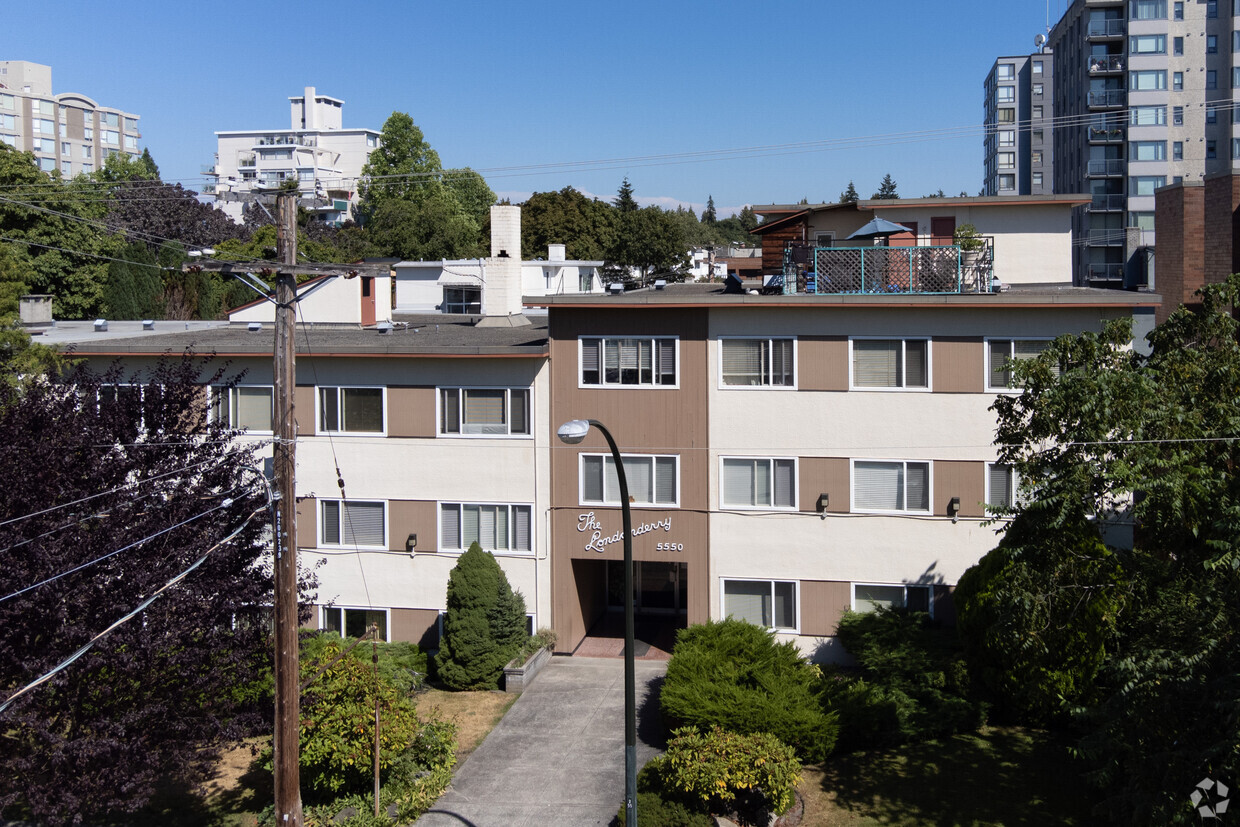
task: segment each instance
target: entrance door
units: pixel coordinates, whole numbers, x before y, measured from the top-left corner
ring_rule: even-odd
[[[889,237],[888,247],[910,247],[917,246],[918,223],[914,221],[900,221],[899,224],[908,228],[908,233],[898,233]]]
[[[931,242],[932,246],[949,246],[954,244],[955,216],[948,216],[946,217],[931,217]]]
[[[376,298],[374,294],[374,278],[369,276],[363,276],[361,283],[361,322],[362,326],[370,326],[376,324]]]
[[[650,561],[634,561],[635,610],[647,614],[687,614],[687,583],[686,564],[672,562]],[[607,601],[609,609],[623,609],[623,563],[619,561],[607,561]]]

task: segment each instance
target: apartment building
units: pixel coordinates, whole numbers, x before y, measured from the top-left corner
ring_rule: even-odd
[[[18,60],[0,61],[0,140],[21,151],[33,153],[38,167],[45,172],[59,171],[64,179],[95,171],[109,155],[120,153],[139,153],[139,116],[120,109],[103,106],[82,93],[54,93],[51,66]]]
[[[217,206],[239,223],[251,193],[258,189],[274,189],[290,178],[298,181],[303,206],[318,213],[322,220],[335,224],[351,218],[358,199],[357,182],[369,154],[379,145],[381,132],[366,128],[344,128],[343,123],[343,100],[316,93],[315,87],[306,87],[302,95],[290,97],[290,127],[286,129],[261,129],[217,131],[217,151],[213,163],[202,170],[210,180],[204,191],[215,196]]]
[[[1104,287],[1153,285],[1154,255],[1154,190],[1170,183],[1200,181],[1205,175],[1229,170],[1240,161],[1240,135],[1235,129],[1233,111],[1240,80],[1240,2],[1220,0],[1075,0],[1051,31],[1048,44],[1054,57],[1054,191],[1089,192],[1091,203],[1076,210],[1073,220],[1075,282]]]
[[[983,196],[1049,194],[1053,191],[1054,173],[1051,128],[1054,116],[1053,93],[1053,63],[1050,53],[1040,52],[1029,55],[999,57],[984,82],[984,165]]]

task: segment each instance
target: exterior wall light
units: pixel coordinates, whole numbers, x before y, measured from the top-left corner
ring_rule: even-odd
[[[417,533],[410,533],[407,537],[405,545],[406,551],[412,555],[417,547]]]
[[[816,503],[816,511],[824,516],[829,506],[829,493],[819,493]]]
[[[960,497],[952,497],[949,502],[947,508],[948,515],[951,517],[953,523],[957,522],[960,510]]]

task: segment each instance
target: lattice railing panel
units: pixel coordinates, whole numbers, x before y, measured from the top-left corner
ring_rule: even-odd
[[[875,247],[853,248],[816,248],[814,259],[817,276],[816,293],[952,293],[976,289],[972,284],[963,285],[959,247],[951,246],[938,247]]]

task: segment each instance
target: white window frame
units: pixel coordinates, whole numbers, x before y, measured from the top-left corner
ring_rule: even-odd
[[[652,390],[679,390],[682,373],[682,361],[680,355],[680,337],[673,335],[642,336],[630,335],[583,335],[578,337],[577,372],[578,388],[622,388]],[[605,381],[605,356],[606,342],[616,340],[631,340],[633,339],[650,341],[654,350],[652,369],[652,379],[659,376],[658,367],[657,342],[671,340],[674,344],[673,350],[675,365],[675,382],[666,384],[655,381],[649,384],[641,383],[630,384],[617,382],[613,383]],[[599,359],[599,383],[585,383],[583,375],[583,344],[585,339],[596,339],[600,340]]]
[[[436,388],[436,420],[437,436],[441,438],[492,439],[533,439],[533,388],[517,386],[442,386]],[[484,390],[499,390],[505,392],[504,405],[507,433],[468,433],[464,431],[462,393],[469,391],[482,391]],[[523,391],[526,395],[526,419],[527,433],[513,433],[511,418],[512,391]],[[443,394],[456,390],[458,401],[458,432],[445,432],[444,427]]]
[[[732,616],[727,613],[727,605],[726,584],[730,582],[759,583],[769,583],[772,602],[772,619],[774,621],[775,583],[791,583],[793,587],[793,594],[795,622],[795,627],[788,627],[772,625],[764,628],[780,633],[799,634],[801,614],[800,581],[796,580],[773,578],[720,577],[719,589],[720,599],[720,615],[722,620]]]
[[[271,391],[272,401],[272,425],[274,421],[274,389],[272,385],[252,384],[245,385],[221,386],[217,385],[210,388],[211,397],[210,404],[211,416],[213,420],[223,422],[229,429],[242,429],[232,421],[233,399],[234,392],[241,388],[261,388]],[[246,434],[270,434],[275,433],[270,425],[265,429],[245,429]],[[221,401],[225,407],[222,411],[219,405]]]
[[[777,336],[773,337],[731,335],[718,337],[717,370],[717,385],[720,390],[788,390],[797,391],[799,378],[798,339],[794,336]],[[773,383],[769,380],[773,375],[771,364],[773,348],[768,349],[768,355],[763,369],[767,381],[755,385],[731,384],[725,383],[724,368],[724,350],[726,341],[749,341],[764,342],[771,346],[774,342],[792,342],[792,360],[791,383],[787,385]]]
[[[834,248],[836,235],[835,231],[819,231],[815,233],[815,246],[821,248]]]
[[[610,452],[583,452],[578,454],[578,471],[579,505],[588,506],[621,507],[620,500],[606,501],[606,474],[605,470],[607,462],[613,459]],[[635,454],[621,453],[621,459],[625,464],[626,482],[631,476],[629,460],[647,459],[651,460],[651,470],[653,474],[656,459],[673,459],[675,463],[675,477],[676,495],[674,503],[648,502],[630,502],[631,508],[670,509],[679,508],[682,491],[680,456],[673,454]],[[584,465],[587,457],[602,457],[603,478],[602,482],[603,500],[587,500],[585,496],[585,484]],[[630,496],[633,496],[632,487],[630,483]],[[653,483],[651,489],[653,495],[654,489]]]
[[[905,393],[931,392],[933,387],[933,339],[929,336],[917,336],[857,336],[849,338],[848,370],[849,374],[849,390],[854,391],[892,392]],[[891,387],[873,386],[858,386],[855,381],[855,362],[854,341],[897,341],[901,343],[900,363],[901,367],[900,385]],[[924,341],[926,345],[926,387],[907,387],[907,345],[908,341]]]
[[[340,634],[342,638],[346,636],[347,625],[345,616],[345,612],[352,611],[357,611],[381,613],[386,617],[381,641],[391,641],[391,609],[384,607],[372,607],[341,605],[320,606],[319,619],[319,631],[329,631],[327,620],[328,612],[340,611],[341,630]]]
[[[934,515],[934,461],[926,459],[875,458],[850,458],[850,513],[900,515]],[[856,467],[857,463],[868,463],[899,464],[904,466],[904,491],[901,492],[904,505],[903,509],[876,509],[860,507],[857,503],[857,480]],[[908,501],[908,479],[907,468],[910,464],[927,465],[927,509],[910,508]]]
[[[387,435],[387,428],[389,423],[388,396],[386,386],[378,385],[338,385],[324,384],[315,386],[314,390],[315,406],[315,435],[326,434],[350,436],[383,437]],[[340,390],[369,389],[379,389],[381,393],[383,427],[378,431],[350,431],[341,429],[336,430],[323,427],[322,412],[322,392],[329,389],[334,389],[337,393],[338,402]],[[340,409],[343,420],[343,404]]]
[[[459,546],[450,546],[445,544],[443,528],[444,507],[458,506],[458,520],[462,519],[464,507],[487,507],[506,508],[508,512],[508,548],[496,548],[480,545],[484,550],[493,554],[527,556],[534,556],[537,547],[534,504],[528,503],[437,501],[436,506],[437,547],[440,553],[451,554],[462,554],[470,548],[461,537]],[[526,508],[529,513],[529,549],[518,549],[514,547],[516,538],[514,508]],[[462,526],[458,524],[458,539],[463,535]]]
[[[320,498],[317,504],[317,547],[330,548],[387,549],[390,529],[389,504],[387,500],[369,499],[360,499]],[[353,504],[381,504],[383,512],[383,524],[384,536],[381,544],[369,544],[346,542],[343,536],[339,538],[339,542],[330,542],[324,539],[324,528],[326,522],[324,518],[324,506],[328,503],[342,504],[341,515],[341,533],[343,534],[344,511],[347,506]]]
[[[987,516],[1001,516],[998,512],[991,509],[992,502],[991,481],[991,471],[995,468],[1005,468],[1009,476],[1009,490],[1012,502],[1005,504],[997,504],[1007,508],[1015,507],[1019,501],[1018,492],[1020,480],[1015,468],[1004,463],[996,462],[985,462],[984,501]]]
[[[857,608],[857,598],[856,591],[858,586],[864,587],[903,588],[904,594],[904,609],[908,604],[908,592],[909,588],[925,589],[928,595],[927,602],[928,612],[931,618],[934,618],[935,599],[934,588],[932,584],[907,583],[887,583],[858,581],[850,583],[850,607],[852,611],[857,612],[862,611]]]
[[[1054,340],[1046,337],[986,337],[984,341],[984,380],[987,393],[1003,393],[1018,394],[1023,393],[1023,387],[1014,387],[1010,385],[998,386],[992,384],[993,371],[991,363],[992,349],[992,342],[1008,342],[1008,360],[1015,359],[1015,351],[1014,342],[1023,341],[1044,343],[1043,351]]]
[[[754,456],[731,455],[719,457],[719,472],[718,495],[720,510],[780,511],[794,512],[799,510],[799,464],[796,457],[782,456]],[[725,502],[725,464],[730,460],[753,462],[767,462],[770,470],[770,477],[772,485],[770,504],[738,504]],[[775,472],[774,465],[775,461],[790,461],[792,465],[792,493],[790,506],[781,506],[773,504],[776,498],[774,488]]]

